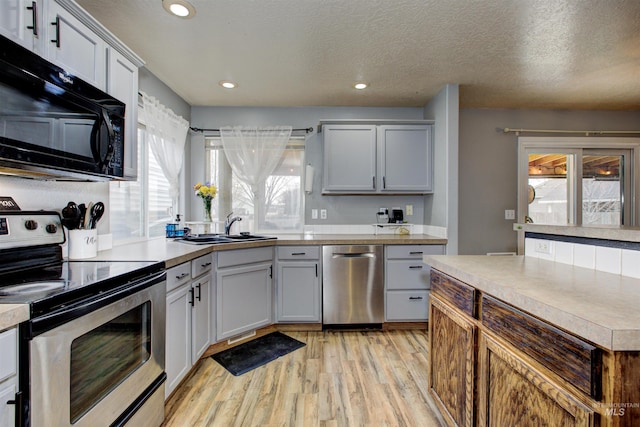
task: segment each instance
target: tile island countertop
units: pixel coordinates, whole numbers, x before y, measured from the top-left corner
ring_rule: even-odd
[[[489,295],[493,296],[554,325],[612,351],[640,351],[640,280],[633,278],[530,257],[519,256],[431,255],[424,257],[424,261],[433,268],[458,279]]]

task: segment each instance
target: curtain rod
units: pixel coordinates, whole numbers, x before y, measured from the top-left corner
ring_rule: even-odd
[[[207,129],[192,127],[190,127],[191,130],[195,132],[220,132],[220,129]],[[312,127],[307,127],[309,128],[300,128],[292,129],[292,132],[301,132],[310,133],[314,132]]]
[[[556,133],[579,134],[584,134],[587,136],[594,135],[617,134],[640,134],[640,130],[636,131],[613,131],[591,130],[554,130],[532,129],[522,129],[500,128],[495,129],[501,131],[505,133],[514,133],[518,135],[523,132],[528,133]]]

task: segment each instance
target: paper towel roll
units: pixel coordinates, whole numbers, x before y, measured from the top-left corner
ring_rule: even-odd
[[[307,165],[306,167],[305,174],[305,192],[307,193],[311,193],[312,191],[313,185],[313,181],[314,169],[311,165]]]

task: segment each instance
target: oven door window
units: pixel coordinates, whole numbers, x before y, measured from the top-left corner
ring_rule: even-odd
[[[74,423],[79,419],[149,359],[151,354],[151,303],[147,302],[131,310],[73,340],[71,347],[70,422]]]

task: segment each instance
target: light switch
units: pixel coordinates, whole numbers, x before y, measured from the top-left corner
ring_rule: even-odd
[[[312,209],[311,212],[311,218],[314,219],[318,219],[318,209]]]
[[[508,209],[504,211],[505,213],[505,217],[504,215],[505,220],[515,220],[515,210],[509,209]]]

